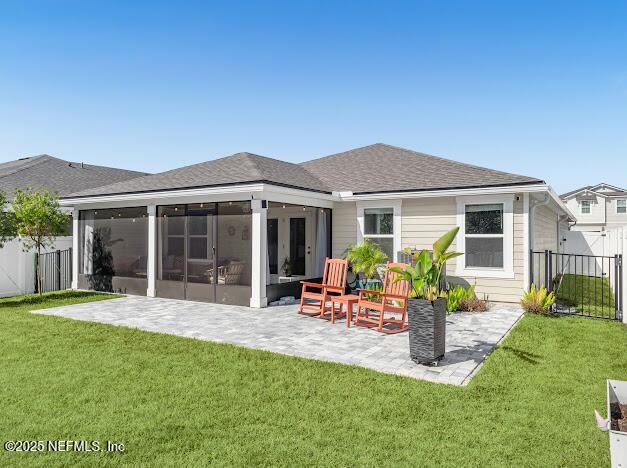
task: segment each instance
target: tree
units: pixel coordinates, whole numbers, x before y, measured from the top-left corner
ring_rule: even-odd
[[[6,242],[12,239],[16,236],[15,227],[15,218],[13,213],[6,210],[7,206],[7,201],[5,193],[0,189],[0,248],[2,248]]]
[[[15,230],[23,245],[24,251],[36,250],[39,257],[42,250],[54,246],[55,237],[64,234],[67,229],[68,216],[61,211],[57,198],[46,190],[34,191],[30,189],[26,191],[16,190],[12,203],[15,219]],[[39,294],[41,294],[42,288],[41,266],[38,261],[36,275]]]

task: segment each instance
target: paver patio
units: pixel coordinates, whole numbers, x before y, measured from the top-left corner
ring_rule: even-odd
[[[36,313],[137,328],[145,330],[232,344],[290,355],[361,366],[383,372],[443,383],[458,385],[467,384],[496,344],[501,341],[522,315],[522,310],[514,304],[493,304],[487,313],[456,313],[447,317],[446,356],[437,367],[420,366],[409,359],[408,333],[386,335],[360,327],[346,328],[344,319],[332,324],[328,321],[297,314],[295,305],[254,309],[238,306],[202,303],[169,299],[129,296],[110,300],[73,305],[38,311]]]

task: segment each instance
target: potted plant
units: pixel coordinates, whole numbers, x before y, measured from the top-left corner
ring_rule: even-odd
[[[281,270],[284,274],[284,276],[288,277],[292,276],[292,268],[290,258],[286,257],[283,262],[281,268]]]
[[[442,287],[442,271],[446,261],[463,254],[458,252],[449,252],[448,249],[457,235],[459,228],[454,228],[442,236],[434,243],[432,252],[425,250],[415,255],[416,266],[407,265],[405,269],[393,267],[389,270],[398,274],[394,281],[406,280],[411,284],[412,296],[408,301],[408,314],[410,357],[415,361],[422,364],[433,364],[443,357],[445,352],[445,342],[447,303],[446,294]]]
[[[373,287],[374,279],[377,274],[377,268],[386,262],[388,257],[378,246],[367,239],[362,242],[352,246],[348,249],[346,257],[349,261],[352,270],[355,275],[361,274],[365,280],[358,283],[358,287],[366,289],[370,289]]]

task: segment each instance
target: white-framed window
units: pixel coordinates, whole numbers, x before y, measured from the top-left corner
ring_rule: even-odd
[[[581,200],[580,203],[580,213],[583,214],[590,214],[591,212],[591,201],[589,200]]]
[[[623,214],[627,213],[627,199],[617,199],[616,202],[616,213],[619,214]]]
[[[397,253],[401,247],[401,200],[379,200],[381,201],[361,202],[357,202],[357,218],[358,222],[357,231],[357,241],[360,242],[364,239],[368,239],[379,246],[388,256],[389,261],[396,261]]]
[[[495,196],[458,197],[457,223],[460,229],[457,241],[457,250],[465,254],[458,258],[458,276],[495,277],[513,278],[513,195],[493,195]]]

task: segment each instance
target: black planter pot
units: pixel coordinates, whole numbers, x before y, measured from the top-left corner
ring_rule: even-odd
[[[444,356],[445,352],[446,312],[446,299],[439,298],[434,301],[430,301],[422,299],[409,299],[408,304],[408,317],[409,335],[410,355],[411,359],[418,363],[432,365]]]

